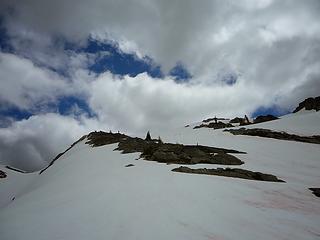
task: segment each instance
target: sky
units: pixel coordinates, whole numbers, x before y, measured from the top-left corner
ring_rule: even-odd
[[[89,1],[79,0],[1,0],[0,5],[0,162],[31,171],[43,168],[54,156],[80,137],[93,130],[118,131],[143,137],[148,130],[178,127],[210,117],[254,116],[271,113],[279,116],[291,112],[303,99],[320,95],[320,0],[228,0],[224,1],[212,0],[195,1],[189,0],[137,0],[125,1],[93,0]]]

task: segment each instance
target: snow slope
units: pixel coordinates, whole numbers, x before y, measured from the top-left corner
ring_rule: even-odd
[[[292,114],[284,115],[281,119],[252,125],[245,127],[250,128],[263,128],[270,129],[278,131],[283,131],[294,134],[301,135],[320,135],[320,111],[316,112],[315,110],[308,111],[304,110],[300,110],[299,112]]]
[[[1,240],[24,239],[67,239],[223,239],[320,239],[320,199],[314,196],[308,187],[320,187],[320,145],[246,136],[235,136],[221,130],[180,128],[166,133],[150,132],[155,136],[160,135],[163,140],[188,144],[200,144],[246,151],[246,155],[236,155],[246,163],[241,168],[273,174],[287,183],[262,182],[214,176],[182,174],[170,171],[179,165],[166,165],[137,159],[139,154],[121,154],[114,150],[116,144],[93,148],[87,145],[83,141],[77,144],[42,174],[21,174],[4,169],[8,174],[7,178],[0,180],[0,196],[3,203],[0,213],[0,236]],[[311,112],[303,114],[294,114],[272,122],[258,124],[253,126],[288,131],[303,134],[320,133],[319,113]],[[195,167],[217,167],[203,164]],[[125,167],[129,162],[135,166]],[[11,202],[13,193],[17,197]]]

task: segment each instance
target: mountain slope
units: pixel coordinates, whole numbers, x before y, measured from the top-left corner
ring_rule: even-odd
[[[1,197],[5,203],[0,210],[0,233],[1,239],[160,239],[315,239],[320,237],[320,201],[308,188],[319,187],[320,179],[320,145],[248,136],[235,136],[223,130],[180,128],[175,131],[157,133],[153,130],[151,134],[160,135],[163,141],[187,144],[198,144],[240,150],[248,153],[236,156],[246,163],[236,167],[273,174],[287,182],[278,183],[255,181],[234,178],[177,173],[170,170],[181,165],[174,164],[168,165],[139,159],[139,153],[122,154],[115,150],[117,143],[93,148],[87,144],[85,139],[76,144],[42,174],[24,174],[0,168],[8,173],[8,177],[0,180]],[[319,112],[289,114],[281,119],[248,127],[261,127],[309,135],[320,133]],[[206,164],[192,166],[196,168],[204,167],[211,168],[216,167]],[[18,186],[14,192],[9,193],[14,186]],[[133,167],[124,167],[132,163]],[[14,193],[15,199],[11,200]]]

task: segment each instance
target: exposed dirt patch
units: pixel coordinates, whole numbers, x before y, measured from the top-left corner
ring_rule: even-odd
[[[285,182],[282,180],[277,178],[276,176],[259,172],[255,172],[247,170],[235,168],[227,168],[207,169],[208,168],[193,169],[186,167],[181,166],[181,167],[173,169],[171,171],[178,172],[196,174],[214,175],[227,177],[238,178],[246,179],[251,180],[265,181],[276,182]]]
[[[0,170],[0,178],[6,178],[7,176],[7,175],[4,171]]]
[[[267,129],[256,128],[252,129],[241,128],[239,129],[229,129],[223,130],[231,133],[234,135],[242,135],[255,136],[268,138],[272,138],[281,140],[285,140],[303,142],[309,143],[320,144],[320,137],[319,135],[309,136],[301,136],[284,132],[275,131]]]
[[[315,196],[320,197],[320,188],[309,188]]]

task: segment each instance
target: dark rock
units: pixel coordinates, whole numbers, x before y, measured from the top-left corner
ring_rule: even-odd
[[[136,165],[133,164],[129,164],[124,167],[132,167]]]
[[[320,197],[320,188],[309,188],[315,196]]]
[[[270,121],[278,119],[278,118],[272,115],[261,115],[257,117],[256,117],[253,122],[256,123],[258,123]]]
[[[241,129],[229,129],[223,130],[229,132],[233,134],[234,135],[245,135],[262,137],[279,139],[280,140],[285,140],[303,142],[309,143],[320,144],[320,136],[316,135],[310,136],[301,136],[284,132],[280,132],[267,129],[257,128],[249,129],[243,128],[239,128]]]
[[[159,149],[153,153],[150,159],[152,161],[162,162],[167,163],[172,163],[179,162],[179,159],[178,155],[173,152],[170,152],[162,151]]]
[[[149,131],[148,130],[145,140],[147,141],[151,141],[152,139]]]
[[[229,120],[225,118],[219,118],[215,117],[213,118],[209,118],[202,121],[202,122],[206,123],[214,121],[215,122],[217,122],[219,120]]]
[[[237,164],[242,164],[243,162],[235,157],[227,154],[228,153],[236,153],[234,154],[245,153],[230,149],[217,148],[208,146],[196,145],[187,145],[167,143],[163,143],[162,141],[156,140],[147,141],[139,138],[134,138],[127,136],[124,138],[119,139],[118,147],[114,150],[122,151],[122,153],[128,153],[141,152],[140,157],[150,161],[155,161],[168,164],[172,163],[181,164],[195,164],[199,163],[220,164],[226,164],[230,165]],[[218,159],[219,154],[224,154]],[[95,146],[94,144],[91,146]]]
[[[244,162],[232,155],[231,155],[224,153],[218,153],[212,157],[213,161],[212,163],[224,165],[240,165],[244,163]]]
[[[95,147],[102,146],[107,144],[111,144],[116,143],[122,140],[124,140],[128,137],[126,135],[119,133],[112,133],[110,132],[108,133],[101,131],[97,132],[91,132],[87,137],[88,141],[86,143],[90,145]]]
[[[235,127],[232,124],[228,123],[224,123],[220,121],[221,122],[211,122],[208,124],[201,124],[197,126],[194,127],[194,129],[203,128],[208,128],[219,129],[224,128]]]
[[[220,164],[228,164],[232,165],[237,163],[242,164],[243,162],[235,157],[227,154],[228,153],[243,154],[245,153],[236,150],[211,147],[199,145],[187,145],[167,143],[163,143],[161,139],[157,140],[153,139],[149,140],[144,140],[140,138],[135,138],[119,133],[114,133],[110,132],[108,133],[100,131],[101,132],[92,132],[88,135],[84,136],[74,143],[65,151],[57,155],[46,168],[40,171],[40,175],[58,159],[69,150],[77,143],[87,137],[88,141],[86,143],[93,147],[97,147],[110,144],[118,143],[116,150],[121,151],[122,154],[140,152],[141,154],[139,158],[143,158],[147,160],[170,164],[170,163],[183,164],[212,163],[211,164],[219,163]],[[218,160],[214,158],[214,154],[226,154],[224,155],[225,160]]]
[[[248,117],[247,116],[246,114],[243,120],[243,122],[240,122],[240,126],[248,125],[251,124],[251,123]]]
[[[11,170],[14,171],[22,173],[28,173],[26,171],[20,170],[20,169],[9,166],[6,166],[6,168]]]
[[[240,123],[238,124],[243,123],[244,123],[245,120],[246,119],[237,117],[232,119],[228,122],[232,124],[233,123]]]
[[[0,178],[6,178],[7,176],[7,175],[4,171],[0,170]]]
[[[143,152],[147,153],[149,151],[151,154],[152,155],[156,147],[156,143],[152,141],[146,141],[140,138],[134,138],[127,136],[126,138],[119,141],[118,146],[115,150],[118,150],[125,154],[126,153]]]
[[[276,176],[259,172],[255,172],[247,170],[235,168],[234,169],[228,168],[222,169],[224,168],[210,169],[203,168],[197,169],[192,169],[188,167],[185,167],[181,166],[181,167],[173,169],[171,171],[178,172],[196,174],[214,175],[227,177],[238,178],[246,179],[251,180],[265,181],[276,182],[285,182],[282,180],[277,178]]]
[[[307,110],[314,110],[319,111],[320,109],[320,96],[313,98],[311,97],[304,100],[303,102],[299,103],[299,106],[292,112],[295,113],[299,111],[304,108]]]

